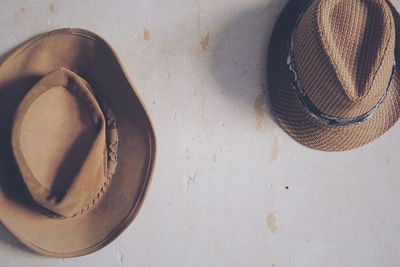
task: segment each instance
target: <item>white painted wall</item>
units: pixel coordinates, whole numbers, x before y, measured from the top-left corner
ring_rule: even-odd
[[[287,0],[113,0],[61,0],[57,1],[21,0],[0,0],[0,54],[4,53],[36,34],[61,27],[81,27],[95,32],[102,36],[115,48],[151,114],[158,138],[158,158],[154,178],[146,201],[138,217],[123,235],[106,248],[92,255],[75,259],[56,260],[35,255],[22,248],[4,229],[0,227],[0,266],[207,266],[265,266],[270,267],[299,266],[400,266],[400,214],[399,210],[400,198],[400,123],[376,142],[355,151],[343,153],[324,153],[311,150],[299,145],[285,134],[264,111],[261,90],[265,84],[266,47],[276,17]]]

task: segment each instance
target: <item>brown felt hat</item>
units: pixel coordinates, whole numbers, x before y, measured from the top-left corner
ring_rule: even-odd
[[[349,150],[366,144],[374,140],[390,129],[398,119],[400,114],[400,71],[395,62],[400,62],[400,18],[398,13],[389,1],[381,0],[290,0],[279,17],[272,35],[269,48],[268,79],[271,108],[278,122],[287,133],[299,142],[314,149],[329,151]]]
[[[15,237],[35,252],[52,257],[71,257],[84,255],[100,249],[116,238],[135,217],[143,201],[153,169],[155,156],[155,137],[149,117],[114,52],[105,41],[93,33],[79,29],[61,29],[37,36],[16,49],[0,67],[0,220]]]

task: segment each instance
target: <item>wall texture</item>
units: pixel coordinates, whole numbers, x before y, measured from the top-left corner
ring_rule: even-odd
[[[285,4],[286,0],[83,0],[17,0],[2,0],[0,4],[0,53],[4,54],[17,45],[36,34],[62,27],[81,27],[95,32],[102,36],[115,48],[149,111],[154,123],[158,140],[158,158],[153,180],[145,204],[134,222],[121,237],[104,249],[92,255],[75,259],[47,259],[31,253],[20,245],[0,226],[0,266],[8,266],[200,266],[262,266],[273,267],[296,266],[399,266],[400,262],[400,213],[398,213],[400,180],[400,123],[374,143],[354,151],[342,153],[322,153],[305,148],[291,139],[275,124],[266,110],[265,99],[265,82],[266,48],[275,19]]]

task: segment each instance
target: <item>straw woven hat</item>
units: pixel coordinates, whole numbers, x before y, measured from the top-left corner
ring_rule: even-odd
[[[300,143],[315,149],[329,151],[349,150],[366,144],[376,139],[392,127],[400,116],[400,71],[395,62],[400,62],[400,17],[391,2],[383,0],[292,0],[287,5],[279,17],[272,35],[269,50],[268,75],[271,106],[278,122],[285,131]]]
[[[44,34],[30,40],[15,51],[0,67],[0,220],[11,233],[29,248],[41,254],[54,257],[70,257],[84,255],[100,249],[116,238],[134,218],[142,203],[153,169],[155,154],[155,139],[153,129],[146,112],[113,51],[105,41],[93,33],[78,29],[61,29]]]

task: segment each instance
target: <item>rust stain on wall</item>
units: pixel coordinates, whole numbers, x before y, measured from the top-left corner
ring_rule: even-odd
[[[144,34],[143,37],[145,41],[149,41],[150,39],[150,31],[149,30],[145,28],[144,30]]]
[[[278,158],[279,154],[279,140],[277,135],[274,135],[272,140],[271,151],[270,157],[271,161],[275,161]]]
[[[276,233],[278,229],[275,215],[273,214],[275,213],[269,213],[267,217],[267,226],[272,233]]]
[[[213,162],[216,163],[217,163],[217,155],[215,152],[213,155]]]
[[[204,52],[207,51],[208,47],[209,47],[210,37],[210,32],[208,32],[206,36],[202,37],[200,42],[202,51]]]
[[[266,97],[265,93],[261,92],[257,97],[254,104],[254,109],[256,116],[256,128],[257,130],[261,130],[262,126],[262,123],[266,117],[266,113],[265,113],[264,109],[266,98]]]
[[[57,9],[55,4],[53,3],[52,2],[49,6],[49,10],[54,13],[56,10]]]

